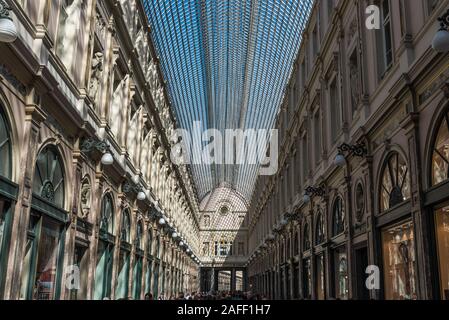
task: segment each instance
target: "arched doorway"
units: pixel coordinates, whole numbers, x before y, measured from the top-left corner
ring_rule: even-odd
[[[435,200],[433,205],[435,232],[435,237],[437,257],[437,261],[439,276],[439,285],[440,299],[449,300],[449,202],[447,188],[449,185],[449,111],[447,108],[439,123],[432,147],[430,178],[432,188]]]
[[[62,159],[55,146],[49,144],[38,155],[35,166],[32,192],[33,190],[32,206],[28,228],[26,248],[23,265],[21,299],[49,300],[58,299],[60,294],[62,273],[64,243],[65,239],[65,225],[68,221],[68,213],[64,210],[65,194],[65,177]]]

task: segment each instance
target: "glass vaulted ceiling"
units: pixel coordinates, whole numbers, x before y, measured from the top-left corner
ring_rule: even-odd
[[[179,126],[192,132],[194,121],[201,121],[203,130],[210,128],[216,129],[222,132],[226,129],[272,129],[301,40],[301,36],[313,4],[313,0],[143,0],[150,23],[155,44],[161,63],[171,101],[178,119]],[[254,165],[207,165],[192,164],[191,168],[200,200],[218,185],[226,184],[238,190],[248,201],[252,194],[259,168]],[[193,139],[202,139],[199,135]]]

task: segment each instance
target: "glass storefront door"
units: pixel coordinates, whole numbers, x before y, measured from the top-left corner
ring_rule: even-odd
[[[384,267],[385,299],[390,300],[413,300],[417,299],[416,285],[415,258],[415,249],[413,223],[410,220],[387,228],[382,231],[382,239]]]
[[[440,290],[441,298],[445,300],[449,300],[449,206],[446,206],[435,211],[435,221],[437,245],[439,272]]]

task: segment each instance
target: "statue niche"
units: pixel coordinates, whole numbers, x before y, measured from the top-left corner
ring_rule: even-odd
[[[89,96],[95,105],[96,103],[101,79],[103,72],[104,55],[100,52],[96,52],[92,60],[91,69],[91,77],[89,85],[89,93],[88,91]]]

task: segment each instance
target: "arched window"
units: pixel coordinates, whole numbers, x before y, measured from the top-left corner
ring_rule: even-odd
[[[341,198],[342,197],[337,197],[337,198],[334,203],[333,210],[333,236],[336,236],[343,233],[345,228],[345,215],[343,206],[343,202]]]
[[[432,185],[436,185],[445,181],[449,179],[449,113],[446,113],[442,122],[439,129],[433,149],[432,162]]]
[[[316,243],[317,245],[323,243],[325,240],[325,233],[323,220],[323,216],[320,211],[318,213],[316,228]]]
[[[128,243],[130,243],[130,224],[131,224],[129,212],[128,210],[125,210],[123,213],[121,231],[121,241]]]
[[[151,255],[152,253],[152,234],[151,230],[152,229],[148,230],[147,241],[147,249],[148,255]]]
[[[136,248],[141,249],[142,249],[143,233],[143,226],[142,221],[138,221],[136,231],[136,239],[135,237]]]
[[[9,179],[11,179],[12,173],[12,156],[11,147],[10,132],[9,127],[7,124],[6,117],[3,112],[3,111],[0,105],[0,175]]]
[[[47,146],[42,150],[37,159],[33,183],[33,193],[61,208],[64,206],[64,178],[62,161],[58,153],[53,146]]]
[[[393,152],[388,158],[383,169],[381,191],[381,211],[387,210],[401,203],[410,198],[410,181],[408,172],[408,168],[404,159],[397,152]]]
[[[103,198],[102,202],[101,211],[101,217],[100,226],[101,230],[102,230],[110,234],[114,234],[114,217],[113,202],[112,198],[110,194],[106,194]]]
[[[304,236],[303,234],[304,239],[303,242],[304,240],[303,246],[305,251],[309,250],[311,248],[310,235],[309,226],[307,223],[304,227]]]

